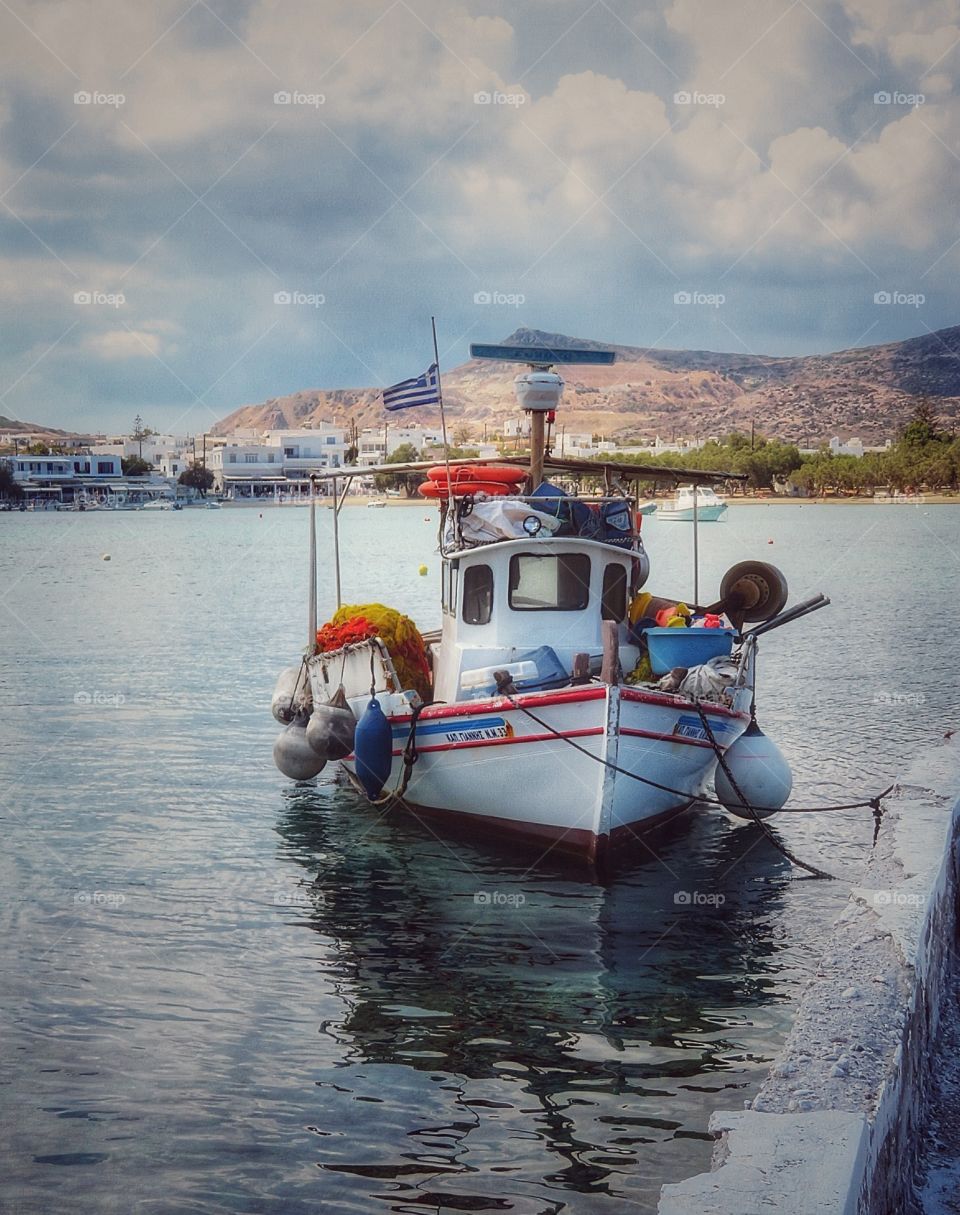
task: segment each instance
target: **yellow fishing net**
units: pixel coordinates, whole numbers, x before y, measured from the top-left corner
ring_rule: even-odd
[[[318,630],[317,639],[319,650],[327,652],[371,636],[379,636],[388,649],[403,690],[415,689],[426,702],[432,698],[430,668],[424,641],[417,627],[407,616],[381,603],[358,605],[343,605],[328,623]]]

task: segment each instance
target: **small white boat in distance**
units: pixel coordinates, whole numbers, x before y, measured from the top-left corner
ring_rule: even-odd
[[[677,521],[693,521],[695,505],[697,522],[719,521],[727,510],[727,503],[709,486],[700,486],[695,490],[693,485],[680,486],[675,497],[670,503],[656,506],[656,518]]]

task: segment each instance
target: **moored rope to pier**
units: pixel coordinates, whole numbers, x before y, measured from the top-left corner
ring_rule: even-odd
[[[881,803],[893,790],[894,784],[874,797],[856,802],[810,807],[794,807],[789,809],[762,807],[752,807],[743,795],[731,773],[700,703],[695,706],[705,727],[708,739],[731,784],[744,806],[772,844],[793,863],[817,878],[836,880],[835,876],[801,861],[779,842],[763,821],[760,813],[822,813],[863,808],[870,808],[873,812],[875,823],[873,842],[875,846],[883,813]],[[703,795],[692,799],[689,791],[679,790],[638,774],[592,753],[585,747],[563,734],[510,695],[505,697],[514,708],[519,710],[548,732],[594,761],[623,776],[678,797],[724,808],[722,801]]]

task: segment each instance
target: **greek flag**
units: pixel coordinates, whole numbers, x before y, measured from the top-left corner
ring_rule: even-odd
[[[418,377],[411,378],[384,389],[382,395],[385,408],[392,411],[423,405],[440,405],[438,367],[435,363],[429,367],[427,371]]]

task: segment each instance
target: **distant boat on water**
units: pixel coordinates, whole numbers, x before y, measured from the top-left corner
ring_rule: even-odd
[[[710,486],[700,486],[686,485],[679,488],[676,495],[671,501],[656,508],[656,518],[675,521],[693,521],[695,507],[697,522],[719,521],[728,509],[725,501]]]

